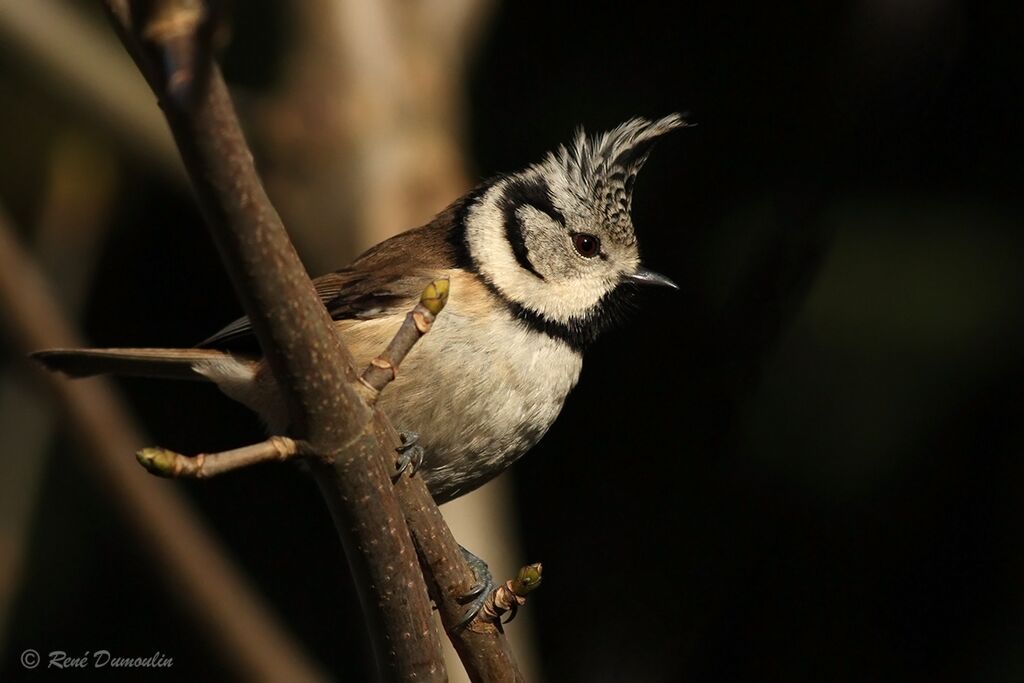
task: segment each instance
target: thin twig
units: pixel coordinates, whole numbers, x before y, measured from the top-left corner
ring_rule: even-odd
[[[385,386],[396,378],[400,364],[416,342],[429,331],[437,315],[444,307],[448,298],[450,283],[449,278],[442,278],[431,282],[423,292],[419,302],[407,315],[402,325],[385,350],[367,366],[360,378],[362,384],[369,392],[365,399],[370,403],[374,403]]]
[[[47,387],[68,416],[87,469],[108,492],[107,497],[119,507],[139,546],[151,555],[154,566],[202,627],[212,651],[225,658],[243,679],[316,681],[328,679],[276,620],[258,594],[218,546],[188,504],[174,490],[144,473],[125,456],[145,442],[116,394],[105,381],[69,382],[52,373],[38,371],[39,385]],[[59,308],[31,257],[19,246],[0,209],[0,313],[8,341],[21,355],[40,348],[82,346],[79,339],[60,313]]]
[[[259,180],[219,69],[211,65],[206,86],[191,107],[181,107],[168,95],[166,78],[158,66],[165,55],[165,46],[140,36],[144,30],[122,0],[107,0],[110,13],[126,46],[135,56],[160,101],[184,161],[206,221],[276,381],[287,401],[293,436],[307,440],[318,458],[311,460],[311,468],[338,529],[369,626],[379,674],[390,680],[443,680],[445,676],[440,645],[413,546],[384,464],[393,443],[381,440],[374,428],[374,412],[360,397],[350,355],[333,326]]]
[[[256,464],[275,461],[280,462],[312,454],[309,445],[304,442],[281,436],[273,436],[263,442],[239,448],[221,452],[188,456],[164,448],[150,447],[139,450],[136,455],[138,462],[152,474],[169,478],[186,478],[203,479]]]

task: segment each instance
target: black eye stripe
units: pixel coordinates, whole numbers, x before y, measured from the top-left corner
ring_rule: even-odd
[[[529,181],[518,181],[511,184],[505,195],[506,199],[522,206],[529,206],[547,215],[553,220],[565,226],[565,216],[553,205],[549,187],[545,181],[540,179]]]
[[[565,219],[561,212],[553,205],[547,183],[540,178],[527,180],[517,179],[510,181],[503,194],[500,204],[504,219],[505,233],[517,262],[522,268],[543,280],[543,276],[537,271],[529,256],[522,224],[518,211],[522,206],[529,206],[547,215],[553,220],[564,225]]]

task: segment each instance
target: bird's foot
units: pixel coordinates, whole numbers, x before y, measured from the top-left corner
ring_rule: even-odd
[[[414,476],[419,468],[422,464],[424,457],[424,449],[418,444],[419,434],[412,432],[404,431],[400,433],[400,437],[402,444],[395,449],[398,454],[395,465],[397,469],[392,479],[396,481],[408,470],[410,476]]]
[[[472,619],[478,615],[495,589],[496,585],[488,566],[484,561],[460,545],[460,548],[467,563],[473,571],[477,581],[466,594],[459,598],[458,602],[467,606],[456,627],[460,628],[466,626]]]

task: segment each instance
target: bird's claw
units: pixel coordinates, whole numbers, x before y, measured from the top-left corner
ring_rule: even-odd
[[[414,476],[419,468],[422,464],[424,457],[424,449],[418,444],[419,436],[416,432],[401,432],[400,436],[402,444],[395,449],[398,454],[395,465],[396,471],[392,478],[396,481],[408,470],[410,476]]]
[[[463,555],[467,563],[473,571],[476,581],[467,593],[459,598],[457,602],[467,606],[455,627],[460,628],[465,626],[477,616],[496,587],[493,577],[486,563],[465,548],[460,546]]]

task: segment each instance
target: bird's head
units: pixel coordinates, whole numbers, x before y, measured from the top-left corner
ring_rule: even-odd
[[[484,187],[466,207],[463,219],[467,252],[484,281],[521,315],[569,332],[584,347],[608,324],[614,300],[633,284],[675,286],[668,278],[643,268],[630,212],[635,179],[657,138],[687,125],[677,114],[657,120],[635,118],[602,135],[589,137],[580,129],[571,145],[564,145],[521,172],[499,177]]]

